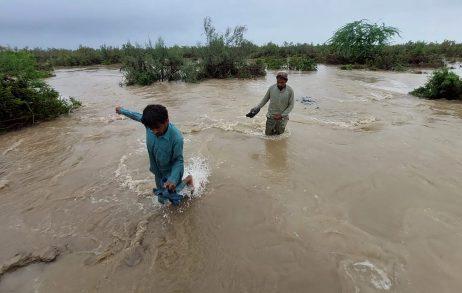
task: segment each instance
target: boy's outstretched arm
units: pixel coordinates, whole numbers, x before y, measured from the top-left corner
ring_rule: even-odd
[[[142,114],[137,112],[133,112],[123,108],[117,105],[115,109],[116,113],[121,114],[130,118],[136,121],[141,122]]]

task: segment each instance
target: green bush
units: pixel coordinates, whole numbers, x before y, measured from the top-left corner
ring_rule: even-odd
[[[448,68],[442,68],[442,69],[434,71],[432,75],[425,86],[416,89],[409,93],[415,96],[430,99],[446,99],[450,100],[457,99],[462,99],[462,81],[458,75],[454,73],[449,71]]]
[[[290,57],[288,63],[288,67],[290,70],[307,71],[315,71],[317,70],[317,66],[316,62],[312,59],[303,57]]]
[[[202,67],[202,64],[196,61],[185,61],[181,69],[181,79],[186,82],[195,83],[205,78],[204,73],[204,71]]]
[[[370,23],[365,20],[360,20],[349,23],[337,30],[329,41],[329,45],[336,54],[349,61],[348,63],[358,63],[363,64],[373,59],[380,54],[383,49],[388,43],[390,39],[396,35],[400,35],[397,28],[386,26],[383,24],[379,25]]]
[[[209,78],[250,77],[263,76],[267,73],[263,69],[263,64],[259,62],[252,64],[247,62],[249,51],[253,48],[250,42],[244,40],[244,33],[246,29],[244,26],[236,26],[234,29],[228,28],[224,34],[217,33],[215,28],[212,24],[211,19],[208,17],[204,19],[204,30],[206,38],[206,43],[202,51],[202,59],[204,74],[205,77]]]
[[[240,63],[237,67],[237,72],[236,77],[241,78],[250,78],[264,76],[266,75],[265,66],[265,65],[261,60],[257,60],[254,62],[248,62],[241,64]]]
[[[18,78],[30,80],[49,76],[49,72],[45,71],[39,71],[37,63],[33,55],[25,51],[11,51],[0,51],[0,73],[4,76],[13,76]]]
[[[283,68],[287,67],[287,58],[286,58],[267,57],[263,59],[267,69],[274,70],[285,69]]]
[[[126,84],[129,85],[137,84],[142,85],[148,85],[158,81],[169,81],[181,79],[181,69],[183,66],[184,60],[177,48],[167,48],[163,40],[159,38],[154,47],[149,41],[145,48],[138,45],[133,45],[130,43],[124,44],[122,50],[123,50],[122,65],[121,71],[123,72]]]
[[[76,107],[80,106],[80,103],[72,97],[69,101],[61,99],[58,92],[39,79],[46,74],[37,70],[38,67],[32,54],[23,51],[19,52],[11,51],[0,51],[0,131],[16,128],[39,121],[47,120],[69,112]]]

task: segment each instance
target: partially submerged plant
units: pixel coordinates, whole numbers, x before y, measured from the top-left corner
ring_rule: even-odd
[[[447,68],[443,68],[433,72],[427,83],[423,86],[412,91],[410,94],[419,97],[430,99],[446,99],[451,100],[458,99],[462,99],[462,81],[458,75],[451,71]]]

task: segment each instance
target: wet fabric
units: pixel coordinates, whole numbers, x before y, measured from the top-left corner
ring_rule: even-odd
[[[266,125],[265,135],[279,135],[285,132],[285,130],[288,120],[288,118],[284,118],[280,120],[278,120],[271,118],[267,118]]]
[[[162,179],[165,177],[169,181],[177,185],[181,184],[184,170],[183,145],[183,138],[181,132],[171,123],[169,123],[167,130],[162,136],[156,136],[152,131],[152,130],[146,127],[146,142],[150,163],[150,171],[154,174],[157,188],[163,188]],[[141,122],[142,114],[121,108],[120,113],[136,121]]]
[[[166,188],[163,187],[159,188],[154,188],[153,191],[154,195],[158,197],[158,202],[162,204],[166,204],[169,200],[173,205],[178,206],[181,202],[184,196],[178,193],[181,189],[183,189],[184,185],[180,183],[175,191],[171,191]],[[163,177],[161,181],[163,185],[167,182],[167,178]]]
[[[275,114],[280,114],[284,117],[288,117],[289,114],[292,110],[294,106],[294,93],[292,88],[287,84],[281,91],[277,86],[277,84],[273,84],[275,85],[270,86],[261,102],[257,106],[257,108],[261,108],[269,101],[267,116],[268,118],[272,118]]]

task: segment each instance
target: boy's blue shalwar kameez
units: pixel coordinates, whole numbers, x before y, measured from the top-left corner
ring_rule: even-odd
[[[167,181],[174,183],[176,186],[176,191],[178,192],[185,186],[182,183],[182,179],[184,170],[183,147],[183,138],[181,132],[170,122],[166,131],[162,136],[156,136],[151,129],[146,127],[146,142],[150,163],[150,170],[155,176],[156,187],[159,191],[163,189],[163,184]],[[136,121],[141,122],[142,114],[121,108],[120,113]]]

